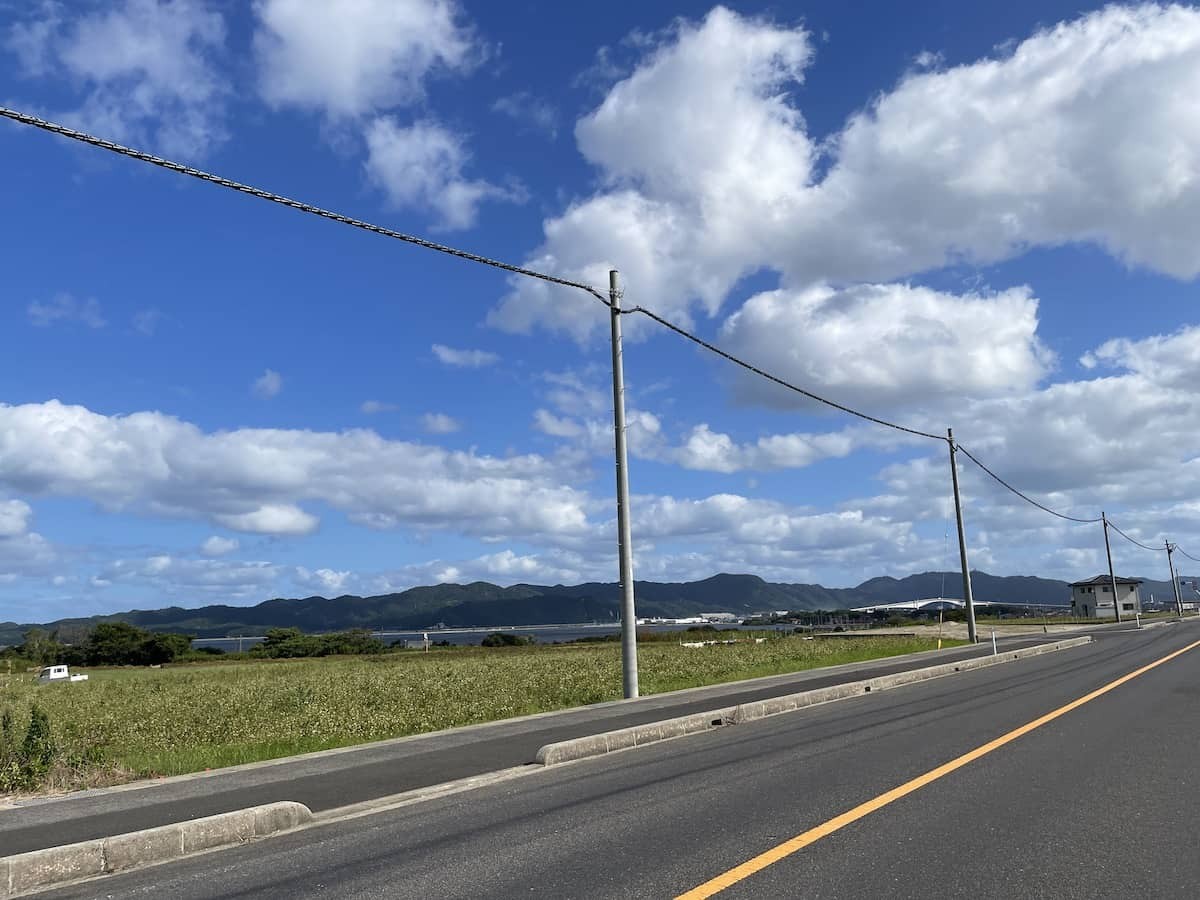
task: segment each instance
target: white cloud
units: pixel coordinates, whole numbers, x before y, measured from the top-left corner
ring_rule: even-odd
[[[727,349],[800,386],[828,394],[839,401],[876,410],[907,406],[937,407],[949,399],[1026,393],[1047,373],[1053,358],[1037,338],[1037,302],[1024,287],[993,294],[952,295],[913,285],[859,285],[838,291],[822,284],[800,291],[779,290],[755,295],[725,323],[722,334]],[[761,379],[739,373],[736,388],[742,398],[786,408],[813,402]]]
[[[526,128],[546,135],[552,139],[557,138],[558,126],[558,115],[553,105],[528,91],[522,91],[496,99],[492,106],[492,110],[507,116]]]
[[[253,392],[261,398],[266,399],[272,398],[279,394],[283,386],[282,376],[277,372],[268,368],[252,385]]]
[[[448,434],[461,430],[461,423],[448,415],[441,413],[427,413],[422,416],[421,421],[425,431],[431,434]]]
[[[319,503],[342,511],[356,523],[378,528],[409,528],[420,532],[449,529],[480,537],[540,535],[554,543],[576,540],[589,533],[588,513],[593,501],[563,480],[558,464],[536,455],[499,458],[382,438],[372,431],[320,432],[259,428],[207,433],[189,423],[153,411],[108,417],[82,407],[52,402],[16,406],[0,405],[0,485],[28,494],[86,498],[109,510],[205,521],[241,532],[303,535],[318,525],[317,515],[302,504]]]
[[[534,414],[534,428],[543,433],[555,437],[572,438],[579,437],[586,433],[585,425],[575,420],[557,416],[545,409],[537,409]]]
[[[436,70],[463,71],[472,66],[481,53],[470,29],[461,22],[457,3],[446,0],[325,0],[316,4],[305,0],[259,0],[254,7],[260,25],[253,38],[263,97],[274,106],[290,105],[317,110],[331,117],[358,117],[379,110],[412,104],[423,97],[425,79]]]
[[[546,221],[544,246],[528,261],[531,267],[605,286],[609,268],[620,268],[630,294],[661,312],[684,317],[693,299],[712,314],[741,275],[768,262],[768,249],[792,198],[807,182],[816,150],[803,132],[801,116],[787,101],[787,89],[799,81],[812,52],[804,29],[779,28],[764,20],[744,18],[718,6],[701,24],[679,23],[631,76],[614,86],[600,106],[577,124],[576,136],[582,154],[600,168],[608,188],[590,198],[572,203],[561,216]],[[602,308],[583,297],[565,303],[562,291],[543,284],[512,280],[512,289],[488,320],[506,330],[526,332],[537,326],[563,330],[581,339],[608,322]],[[632,334],[641,327],[631,321]]]
[[[7,500],[0,500],[0,538],[8,538],[20,536],[26,533],[32,516],[32,510],[29,505],[21,500],[11,499]]]
[[[621,269],[629,297],[686,324],[695,308],[714,316],[742,275],[765,269],[780,273],[785,291],[907,276],[962,260],[985,263],[1017,255],[1032,247],[1078,242],[1098,245],[1125,262],[1186,279],[1200,274],[1200,225],[1190,213],[1200,202],[1200,122],[1192,113],[1200,85],[1200,11],[1186,6],[1106,7],[1013,44],[1011,51],[955,68],[911,71],[822,146],[829,165],[814,167],[819,154],[791,92],[800,83],[813,52],[806,31],[716,8],[705,18],[641,40],[645,57],[575,128],[579,149],[599,170],[602,189],[545,221],[543,245],[527,259],[528,265],[603,286],[609,268]],[[536,327],[565,331],[581,340],[605,326],[603,313],[546,285],[515,280],[488,320],[499,328],[526,333]],[[634,317],[627,332],[636,338],[646,326]]]
[[[365,174],[395,208],[431,210],[437,217],[432,227],[447,230],[472,227],[483,201],[524,201],[524,190],[514,186],[499,186],[465,173],[471,157],[463,134],[430,119],[402,123],[393,113],[421,102],[427,79],[436,72],[465,74],[482,58],[483,50],[453,0],[332,0],[316,4],[302,0],[260,0],[254,5],[259,24],[254,40],[262,96],[273,106],[309,109],[322,113],[329,122],[362,132],[367,152]]]
[[[475,349],[456,349],[440,344],[434,344],[431,349],[439,361],[450,366],[468,368],[479,368],[489,366],[499,362],[500,356],[491,352]]]
[[[229,86],[217,72],[225,41],[224,19],[203,0],[125,0],[104,11],[67,13],[62,3],[42,3],[30,17],[9,27],[6,44],[17,54],[27,78],[65,76],[68,84],[85,92],[80,107],[61,115],[71,123],[117,141],[147,144],[170,156],[201,157],[225,139],[224,108]]]
[[[388,402],[372,400],[367,400],[362,403],[360,407],[361,412],[368,415],[372,415],[387,412],[396,411],[399,407],[395,404]]]
[[[889,435],[869,434],[860,429],[828,433],[774,435],[759,438],[755,443],[738,443],[727,434],[712,431],[706,423],[694,427],[683,444],[671,453],[672,459],[687,469],[731,473],[746,470],[759,471],[805,467],[823,459],[844,457],[859,447],[878,442],[879,437],[893,441]]]
[[[56,549],[40,534],[30,531],[33,514],[31,507],[25,501],[14,499],[0,499],[0,583],[11,583],[23,576],[48,575],[58,556]]]
[[[347,589],[347,585],[353,577],[352,573],[348,571],[336,571],[325,567],[314,571],[303,567],[296,567],[293,578],[300,584],[308,588],[320,591],[324,595],[332,596],[344,594]]]
[[[224,556],[235,551],[239,548],[239,541],[234,538],[228,538],[215,535],[209,537],[201,544],[200,551],[204,556],[211,557],[217,557]]]
[[[470,158],[462,136],[433,121],[420,121],[404,127],[391,117],[380,117],[369,123],[365,133],[368,155],[365,165],[369,180],[384,191],[391,204],[398,208],[429,208],[438,214],[437,228],[449,230],[472,227],[476,219],[479,205],[486,200],[517,202],[524,200],[523,191],[491,184],[483,180],[466,178],[463,171]]]
[[[574,552],[554,549],[543,552],[521,554],[509,548],[498,552],[451,562],[439,559],[407,566],[399,570],[378,575],[371,580],[372,590],[383,593],[403,590],[416,585],[447,583],[466,583],[483,580],[504,585],[516,583],[551,584],[572,584],[593,576],[598,579],[612,580],[612,574],[602,563],[598,566]]]
[[[35,532],[26,532],[7,537],[0,536],[0,574],[11,580],[24,576],[46,576],[51,574],[59,562],[59,554],[55,547],[43,536]]]
[[[27,308],[27,314],[31,323],[39,327],[46,327],[59,322],[77,323],[93,329],[103,328],[107,324],[102,316],[99,302],[92,297],[82,301],[67,293],[60,293],[48,302],[32,301]]]
[[[305,535],[315,531],[319,523],[318,518],[294,504],[282,503],[268,503],[246,512],[230,513],[215,513],[212,519],[217,523],[233,530],[254,533],[281,535]]]
[[[759,500],[732,494],[717,494],[697,500],[668,497],[636,498],[647,507],[639,514],[642,522],[638,532],[649,538],[673,537],[720,534],[723,539],[766,544],[782,549],[826,548],[843,546],[852,541],[904,540],[909,530],[909,524],[867,519],[858,511],[807,514],[773,501]]]
[[[157,592],[169,595],[187,594],[196,592],[215,595],[213,599],[255,599],[276,582],[283,572],[279,567],[268,562],[207,559],[198,560],[184,559],[165,554],[133,559],[116,559],[106,564],[90,581],[94,587],[106,588],[115,585],[128,585],[149,586]]]
[[[1200,262],[1193,251],[1200,229],[1190,212],[1200,200],[1200,126],[1193,112],[1200,87],[1200,9],[1149,5],[1111,6],[1034,34],[1003,55],[944,70],[910,74],[849,123],[836,142],[836,163],[786,241],[788,272],[857,279],[893,277],[934,267],[959,257],[984,262],[1008,257],[1033,246],[1078,241],[1098,244],[1120,259],[1186,279],[1200,273]]]

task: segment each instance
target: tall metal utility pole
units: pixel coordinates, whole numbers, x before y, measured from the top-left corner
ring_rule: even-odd
[[[965,538],[965,534],[958,478],[956,458],[956,447],[951,427],[947,429],[953,490],[960,555],[966,616],[967,616],[968,638],[971,643],[977,643],[977,634],[971,582]]]
[[[1118,624],[1121,620],[1120,609],[1120,605],[1117,599],[1117,585],[1114,573],[1112,559],[1108,530],[1109,526],[1107,521],[1106,514],[1102,510],[1102,519],[1107,559],[1110,578],[1110,583],[1113,596],[1113,600],[1115,619]]]
[[[623,696],[628,699],[639,697],[636,634],[636,618],[627,465],[627,455],[621,321],[621,296],[618,270],[611,270],[609,274],[610,290],[609,296],[612,350],[612,368],[614,403],[614,425],[619,565],[621,600]]]
[[[1177,609],[1177,614],[1182,618],[1183,614],[1182,601],[1178,580],[1173,565],[1172,555],[1174,548],[1167,540],[1164,540],[1166,550],[1174,597]]]

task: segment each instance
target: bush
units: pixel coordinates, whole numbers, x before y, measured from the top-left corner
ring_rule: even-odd
[[[49,716],[35,703],[31,709],[30,722],[23,737],[19,740],[11,711],[6,708],[0,716],[0,792],[11,792],[24,789],[29,790],[39,786],[50,771],[57,753],[57,748],[52,735]]]
[[[383,642],[371,636],[370,632],[360,629],[320,635],[308,635],[295,628],[276,628],[267,630],[265,640],[250,650],[250,656],[272,658],[292,658],[319,657],[333,655],[365,655],[385,652],[388,648]]]
[[[481,646],[486,647],[503,647],[526,646],[534,644],[536,641],[533,636],[516,635],[508,633],[497,632],[487,635],[481,642]]]

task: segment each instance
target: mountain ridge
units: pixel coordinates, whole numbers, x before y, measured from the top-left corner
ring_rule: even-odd
[[[427,628],[440,622],[452,627],[482,627],[618,620],[620,595],[618,584],[593,582],[576,585],[500,585],[479,581],[469,583],[420,586],[399,592],[368,596],[273,598],[252,606],[208,605],[191,609],[177,606],[62,619],[44,623],[0,622],[0,645],[19,643],[23,632],[35,626],[57,632],[68,642],[99,622],[124,621],[150,630],[183,632],[200,637],[259,634],[270,627],[297,627],[308,633],[356,628],[405,630]],[[707,612],[730,612],[740,615],[771,610],[840,609],[940,596],[961,600],[962,586],[959,572],[923,572],[902,577],[876,576],[850,588],[828,588],[818,584],[769,582],[756,575],[721,573],[693,582],[634,581],[639,616],[684,616]],[[996,576],[980,571],[972,571],[973,594],[976,601],[1068,605],[1070,593],[1068,582],[1031,576]],[[1143,595],[1170,596],[1170,582],[1144,579]]]

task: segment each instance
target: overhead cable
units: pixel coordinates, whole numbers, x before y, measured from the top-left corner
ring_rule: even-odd
[[[943,442],[947,440],[947,436],[934,434],[888,421],[862,412],[816,394],[789,382],[735,356],[640,305],[621,310],[627,314],[640,313],[709,351],[763,378],[817,402],[870,422],[913,435]]]
[[[1173,548],[1174,551],[1180,553],[1187,558],[1195,562],[1200,563],[1200,559],[1191,555],[1185,551],[1177,544]]]
[[[959,443],[956,443],[956,448],[966,456],[988,475],[1005,488],[1028,503],[1046,512],[1065,520],[1083,524],[1091,524],[1103,521],[1100,517],[1092,518],[1083,518],[1071,516],[1057,511],[1030,497],[1007,482],[983,463],[966,448]]]
[[[1108,526],[1114,530],[1128,541],[1143,549],[1153,552],[1162,552],[1165,548],[1149,546],[1131,537],[1114,524],[1111,519],[1107,519]]]
[[[96,137],[38,117],[0,106],[0,116],[153,165],[310,214],[428,249],[524,276],[585,291],[609,307],[610,302],[600,291],[588,285],[500,261],[360,220],[247,185],[182,164]]]

